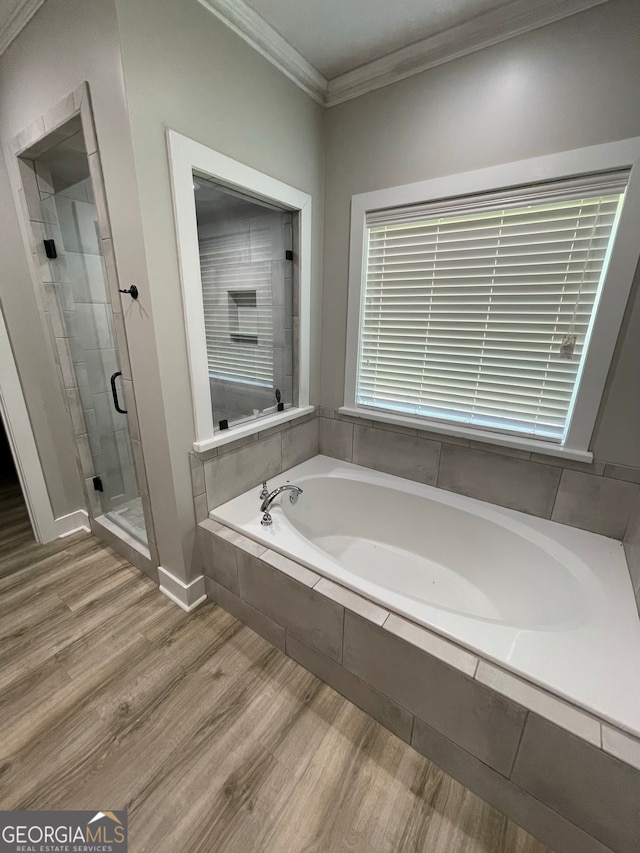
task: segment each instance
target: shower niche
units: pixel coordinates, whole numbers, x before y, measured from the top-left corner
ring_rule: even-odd
[[[152,524],[130,372],[123,310],[133,310],[120,298],[99,156],[89,108],[77,111],[67,121],[17,155],[26,212],[31,228],[32,254],[41,284],[38,292],[76,440],[78,465],[84,484],[88,510],[96,533],[107,530],[149,560]],[[121,298],[132,300],[131,292]]]

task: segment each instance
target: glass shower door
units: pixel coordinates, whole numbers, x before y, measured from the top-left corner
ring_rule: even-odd
[[[51,149],[43,158],[50,177],[53,192],[42,204],[48,206],[49,220],[55,224],[57,258],[51,263],[56,266],[55,287],[67,338],[93,463],[94,485],[104,515],[143,544],[148,544],[142,506],[137,482],[114,324],[91,179],[81,134],[75,139],[64,141],[64,150]]]

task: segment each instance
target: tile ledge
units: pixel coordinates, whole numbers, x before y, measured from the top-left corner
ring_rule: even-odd
[[[602,749],[602,723],[600,719],[589,712],[520,676],[516,675],[493,663],[481,659],[474,679],[532,712],[598,748]],[[523,697],[521,692],[528,693],[529,697]],[[541,703],[548,707],[541,707],[537,700]],[[573,721],[566,718],[572,717]]]
[[[473,678],[479,663],[479,657],[463,647],[456,644],[444,637],[395,613],[391,612],[381,628],[404,642],[429,654],[446,664],[468,676]]]

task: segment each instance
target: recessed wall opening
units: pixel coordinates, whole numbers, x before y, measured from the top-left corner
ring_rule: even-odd
[[[214,430],[218,432],[221,423],[230,427],[295,406],[293,375],[294,365],[293,340],[294,323],[293,310],[293,212],[268,204],[194,173],[193,182],[198,230],[199,255],[208,367]]]

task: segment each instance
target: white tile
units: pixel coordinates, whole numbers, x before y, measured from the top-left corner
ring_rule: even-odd
[[[602,724],[602,749],[615,757],[639,770],[640,770],[640,740],[616,730],[605,724]]]
[[[601,743],[600,724],[598,720],[540,689],[488,663],[481,661],[476,674],[477,680],[564,729],[599,747]]]
[[[321,578],[314,586],[314,590],[321,593],[332,600],[369,621],[381,626],[390,615],[388,611],[347,589],[325,578]]]
[[[436,635],[392,613],[384,623],[383,628],[396,636],[417,647],[467,675],[473,676],[479,659],[455,645]]]
[[[260,559],[297,581],[309,587],[313,587],[320,579],[320,576],[305,567],[274,551],[267,550]]]

